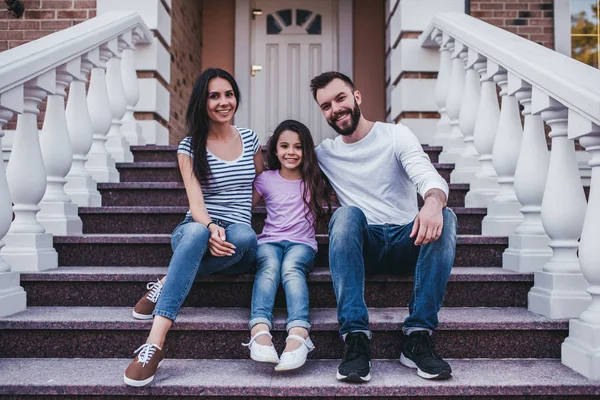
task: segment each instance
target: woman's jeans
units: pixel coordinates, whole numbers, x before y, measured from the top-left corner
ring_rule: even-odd
[[[438,324],[437,314],[442,305],[446,287],[454,261],[456,244],[457,220],[455,214],[448,208],[443,209],[443,228],[441,236],[435,241],[421,246],[414,246],[415,238],[409,237],[413,227],[413,222],[403,226],[393,225],[368,225],[364,214],[358,207],[341,207],[332,216],[329,226],[330,243],[329,252],[329,261],[337,304],[338,321],[342,335],[355,331],[369,331],[368,312],[364,297],[365,274],[414,274],[414,289],[409,301],[409,316],[405,319],[403,331],[407,334],[415,330],[425,330],[432,331]]]
[[[204,225],[193,221],[192,217],[186,217],[186,219],[176,227],[171,236],[171,244],[174,253],[171,260],[162,292],[153,314],[162,316],[174,321],[197,276],[204,276],[215,273],[238,274],[249,272],[252,268],[256,257],[257,240],[256,235],[250,225],[239,223],[229,223],[222,221],[214,221],[226,229],[226,241],[236,246],[234,255],[219,257],[211,256],[208,246],[211,231]]]
[[[253,290],[250,321],[249,325],[250,329],[257,324],[262,323],[268,325],[269,329],[273,329],[273,321],[272,312],[278,287],[281,281],[285,292],[288,315],[286,328],[288,332],[291,328],[300,327],[310,330],[309,315],[309,297],[307,281],[308,273],[312,267],[316,252],[309,245],[288,241],[259,244],[257,252],[257,270]]]

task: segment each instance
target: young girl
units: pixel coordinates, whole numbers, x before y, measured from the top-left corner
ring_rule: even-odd
[[[150,290],[136,305],[133,312],[134,317],[144,319],[155,318],[147,341],[135,351],[137,355],[125,372],[124,380],[127,385],[144,386],[152,381],[156,371],[164,358],[163,345],[166,335],[186,298],[196,277],[218,272],[232,274],[249,272],[253,266],[256,254],[257,238],[251,226],[252,184],[256,174],[263,171],[263,163],[257,136],[251,129],[240,129],[232,126],[231,122],[240,102],[240,93],[234,78],[223,69],[208,69],[199,76],[194,85],[186,113],[187,136],[181,142],[178,149],[178,162],[188,198],[190,209],[185,218],[175,229],[170,239],[174,253],[166,277],[148,286]]]
[[[267,163],[268,170],[257,177],[254,183],[253,205],[257,204],[261,197],[265,200],[267,216],[262,234],[258,235],[257,270],[253,291],[250,322],[251,338],[248,344],[252,360],[276,363],[275,371],[297,369],[305,363],[307,354],[315,348],[309,337],[309,302],[306,278],[312,266],[317,250],[314,227],[316,218],[324,216],[323,202],[328,202],[329,197],[326,183],[319,169],[310,130],[303,124],[293,120],[285,120],[277,127],[268,142]],[[280,281],[285,291],[288,314],[286,348],[280,359],[271,341],[272,313],[276,294]]]

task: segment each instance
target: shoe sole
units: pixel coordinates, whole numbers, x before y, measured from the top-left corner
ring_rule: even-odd
[[[279,364],[279,359],[270,358],[266,357],[260,357],[251,355],[251,359],[258,362],[269,363]]]
[[[418,366],[411,360],[406,357],[401,353],[400,360],[401,364],[409,368],[413,369],[417,369],[417,375],[422,378],[430,380],[441,380],[448,379],[452,377],[452,373],[448,371],[443,371],[436,375],[427,373],[418,368]]]
[[[124,375],[124,383],[129,386],[138,387],[142,387],[152,382],[156,374],[156,371],[155,374],[148,378],[140,381],[131,379]],[[158,363],[157,370],[158,372],[158,369],[162,363],[162,361]]]
[[[142,320],[149,320],[153,318],[153,316],[152,314],[148,315],[136,313],[137,312],[133,311],[132,314],[134,318]]]
[[[356,383],[360,383],[369,382],[371,379],[371,375],[370,373],[363,377],[361,376],[357,373],[353,372],[346,376],[339,373],[339,370],[336,375],[337,380],[342,381]]]

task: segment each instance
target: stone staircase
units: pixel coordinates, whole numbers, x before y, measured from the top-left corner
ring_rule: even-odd
[[[251,361],[241,343],[249,338],[247,326],[253,281],[253,275],[232,276],[214,275],[196,282],[165,344],[167,358],[152,385],[139,389],[125,387],[121,377],[135,350],[146,338],[151,322],[132,319],[131,308],[146,291],[144,284],[165,274],[171,256],[170,233],[187,211],[187,201],[177,168],[174,146],[132,147],[135,163],[118,165],[122,183],[98,184],[104,207],[79,209],[85,235],[54,237],[60,268],[51,271],[21,274],[21,283],[28,295],[28,310],[0,320],[0,398],[114,398],[158,398],[215,396],[228,398],[233,396],[319,398],[344,396],[352,398],[409,396],[423,398],[479,398],[487,395],[496,398],[589,398],[600,393],[600,385],[581,376],[560,364],[560,345],[569,333],[566,320],[552,320],[527,312],[527,294],[533,283],[533,276],[501,269],[502,253],[507,246],[507,237],[481,237],[481,222],[487,210],[463,208],[468,185],[452,183],[449,203],[459,218],[457,254],[435,338],[437,351],[451,362],[455,378],[442,382],[425,381],[397,361],[401,348],[399,331],[408,311],[406,307],[412,288],[412,276],[367,276],[365,295],[370,311],[371,328],[375,336],[372,344],[373,380],[360,386],[335,381],[335,372],[343,346],[338,335],[334,295],[328,265],[327,221],[318,222],[319,253],[309,280],[312,331],[311,336],[317,347],[302,370],[277,375],[271,366]],[[282,292],[277,295],[274,340],[278,349],[284,349],[285,299]],[[440,147],[424,147],[442,175],[448,179],[454,165],[437,163]],[[256,209],[253,218],[253,226],[259,233],[265,219],[265,208]]]

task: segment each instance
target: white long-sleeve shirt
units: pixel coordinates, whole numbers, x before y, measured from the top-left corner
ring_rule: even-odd
[[[330,181],[342,206],[356,206],[363,211],[369,224],[374,225],[390,224],[405,225],[413,221],[418,213],[417,190],[423,197],[428,190],[436,188],[441,190],[448,196],[449,190],[448,185],[433,166],[413,132],[403,124],[392,124],[376,122],[369,133],[360,141],[349,144],[344,143],[341,136],[323,141],[316,149],[319,165]]]

